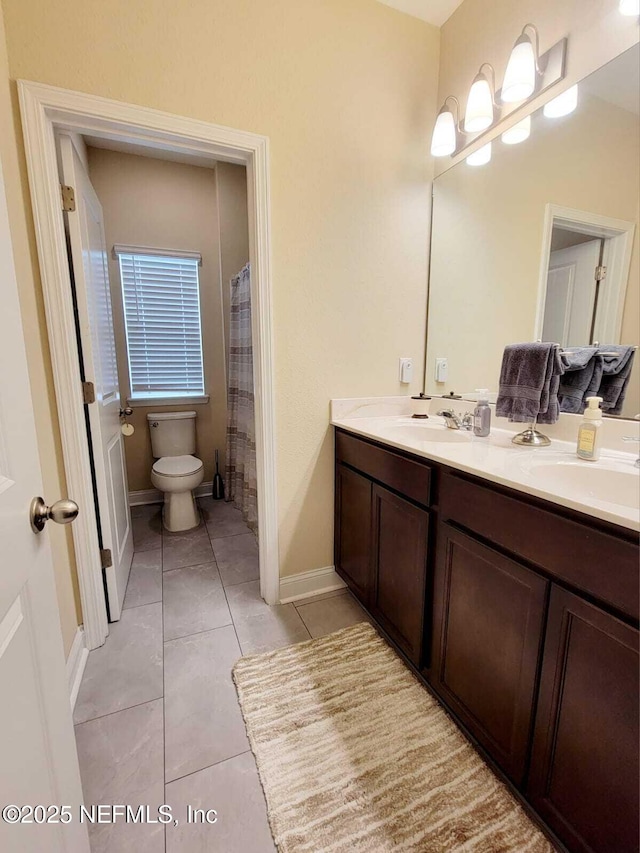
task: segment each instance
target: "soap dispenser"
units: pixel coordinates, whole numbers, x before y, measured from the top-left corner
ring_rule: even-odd
[[[603,423],[600,405],[602,397],[593,396],[586,399],[587,405],[584,412],[584,418],[578,430],[577,451],[577,455],[580,459],[588,461],[598,461],[600,454],[600,437],[599,432]]]
[[[477,404],[474,410],[473,425],[473,429],[474,435],[481,437],[485,437],[489,435],[490,431],[491,415],[491,411],[488,400],[488,389],[475,389],[478,396],[477,400]]]

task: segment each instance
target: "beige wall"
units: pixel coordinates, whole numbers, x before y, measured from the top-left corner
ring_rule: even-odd
[[[26,208],[20,181],[20,170],[23,166],[21,147],[17,145],[9,86],[7,58],[2,16],[0,13],[0,155],[2,162],[25,338],[27,356],[42,471],[44,496],[49,504],[67,496],[56,411],[43,307],[31,220]],[[80,619],[80,606],[74,555],[70,528],[48,524],[46,534],[51,539],[56,586],[65,653],[69,652]]]
[[[220,162],[216,166],[217,196],[218,202],[218,217],[220,225],[220,260],[223,306],[226,360],[228,364],[229,323],[230,315],[230,288],[229,283],[232,276],[240,271],[249,260],[248,221],[246,167]]]
[[[152,488],[150,477],[153,460],[146,414],[155,411],[177,411],[193,408],[196,412],[197,453],[205,465],[205,481],[212,481],[214,449],[224,452],[226,427],[226,394],[224,342],[220,277],[220,248],[216,177],[213,169],[91,147],[88,149],[90,178],[103,207],[109,262],[120,389],[123,400],[130,394],[122,298],[118,261],[110,254],[113,244],[135,245],[201,252],[203,265],[199,268],[205,388],[210,397],[208,405],[193,405],[135,407],[130,421],[137,431],[125,441],[129,491]]]
[[[638,41],[638,18],[622,16],[618,10],[620,0],[465,0],[441,28],[441,56],[439,74],[439,104],[449,94],[457,96],[464,110],[470,86],[482,62],[490,62],[496,70],[496,86],[500,87],[513,44],[526,23],[531,22],[538,26],[541,54],[563,37],[569,36],[567,59],[567,75],[563,87],[581,79]],[[438,173],[450,165],[449,158],[443,158],[435,164]]]
[[[495,145],[492,163],[477,169],[461,163],[436,179],[435,191],[427,365],[427,393],[470,392],[482,386],[497,391],[502,352],[505,344],[533,339],[536,313],[546,204],[553,204],[637,223],[640,158],[638,116],[596,98],[584,96],[576,113],[557,123],[534,115],[530,140],[518,146]],[[636,345],[640,342],[638,247],[640,236],[636,230],[621,342]],[[624,416],[633,416],[639,409],[637,364],[625,402]],[[435,358],[449,358],[449,382],[434,383]]]
[[[328,424],[328,402],[333,397],[416,392],[421,386],[426,300],[427,244],[431,167],[427,152],[436,106],[439,30],[371,0],[269,0],[181,4],[179,15],[168,0],[136,2],[87,0],[3,0],[11,77],[37,80],[268,135],[270,139],[277,460],[281,572],[284,576],[333,563],[333,439]],[[417,369],[412,387],[398,383],[397,357],[413,356]],[[49,362],[41,328],[29,345],[43,372]],[[39,418],[44,443],[57,425],[50,406]],[[33,279],[25,284],[31,302],[38,300],[39,287]],[[29,206],[24,174],[22,205]]]

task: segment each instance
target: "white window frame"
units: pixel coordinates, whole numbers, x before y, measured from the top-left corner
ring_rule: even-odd
[[[198,288],[198,323],[200,338],[200,359],[202,382],[202,390],[195,393],[191,393],[185,389],[177,393],[159,391],[146,393],[134,391],[134,380],[131,361],[129,343],[130,330],[127,321],[127,298],[125,292],[125,282],[122,265],[122,256],[130,256],[134,257],[147,256],[158,258],[164,257],[179,260],[186,260],[196,262],[199,267],[203,263],[200,253],[158,248],[116,244],[113,248],[113,256],[118,260],[123,309],[123,320],[125,331],[127,354],[127,365],[129,385],[129,395],[127,399],[127,405],[134,407],[147,407],[160,405],[207,404],[210,396],[206,393],[206,378],[204,366],[204,359],[202,333],[202,320],[200,296],[200,280],[196,269]]]

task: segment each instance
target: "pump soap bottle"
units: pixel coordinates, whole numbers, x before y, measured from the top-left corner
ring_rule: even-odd
[[[580,426],[578,431],[577,448],[577,455],[580,459],[588,461],[598,461],[600,454],[600,435],[599,433],[603,423],[602,418],[602,412],[600,408],[601,397],[593,396],[586,399],[587,405],[584,412],[584,419]]]
[[[475,389],[478,396],[476,408],[474,409],[473,428],[474,435],[481,437],[485,437],[489,435],[490,431],[491,415],[491,411],[488,400],[488,389]]]

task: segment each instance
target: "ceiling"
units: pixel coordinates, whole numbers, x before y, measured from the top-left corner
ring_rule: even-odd
[[[379,2],[432,24],[440,27],[461,4],[464,0],[377,0]]]

